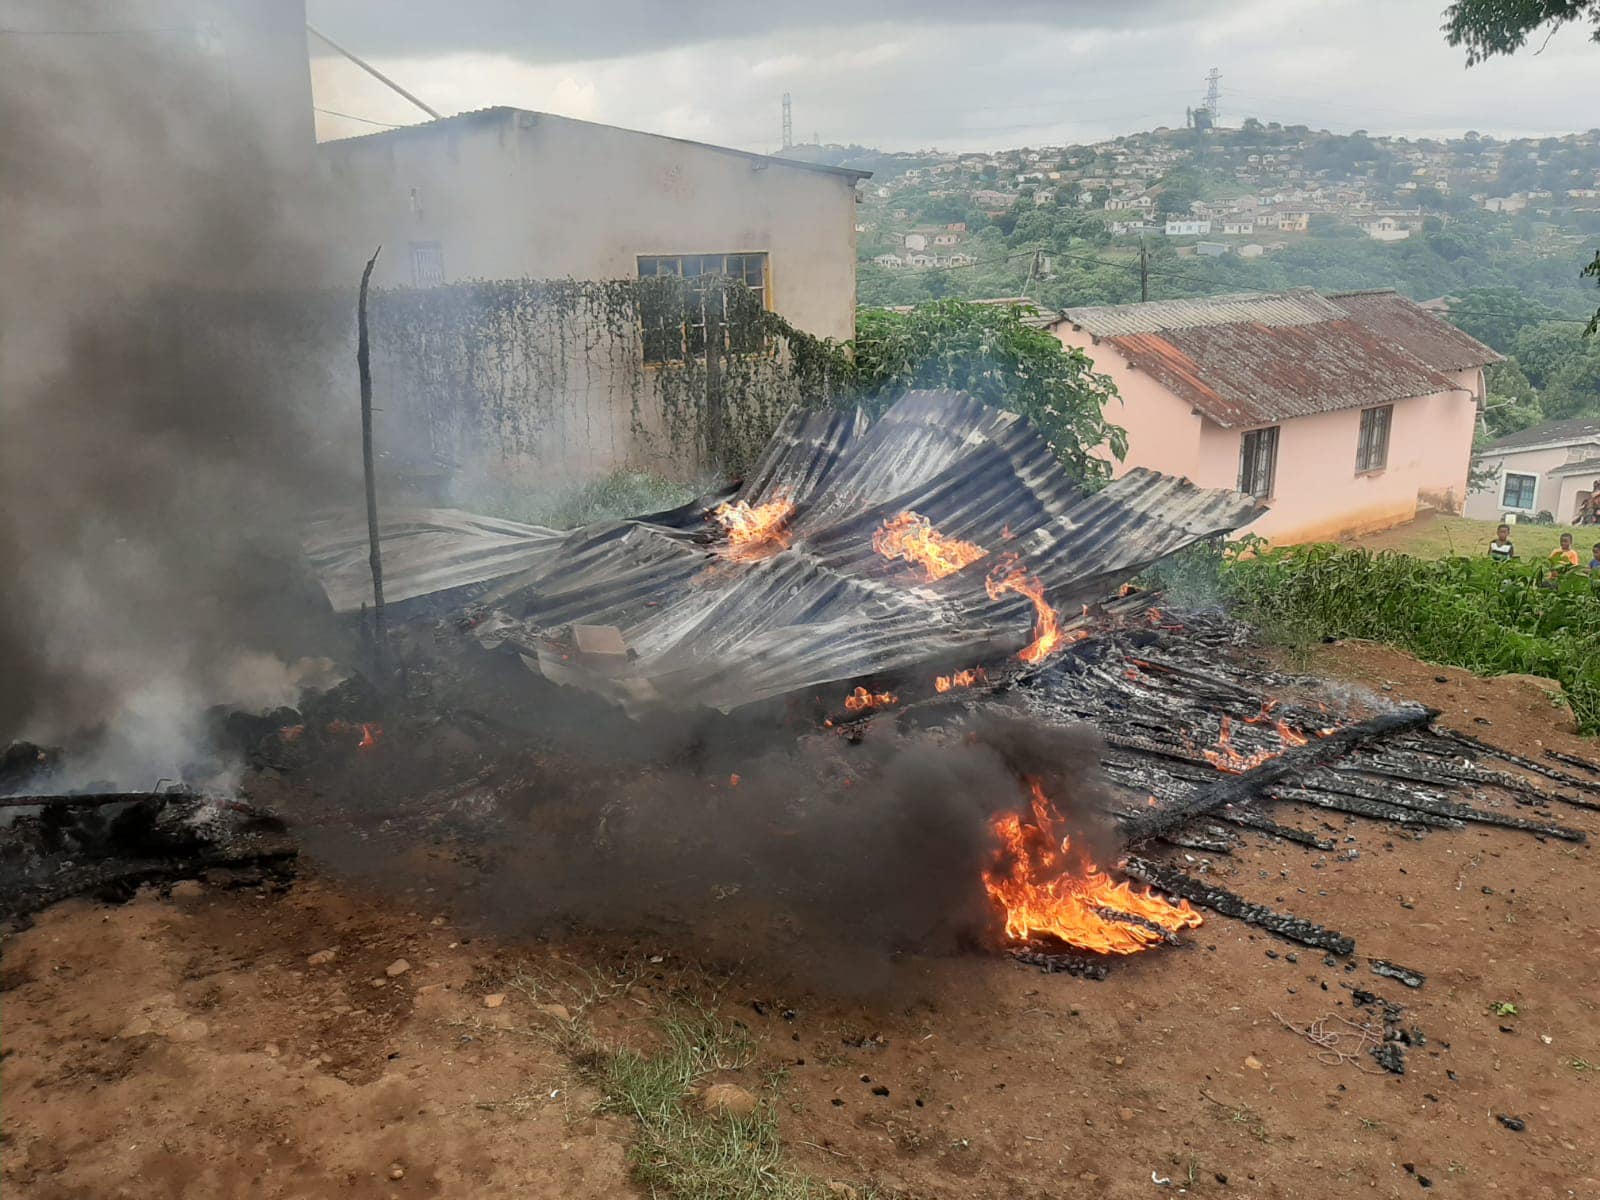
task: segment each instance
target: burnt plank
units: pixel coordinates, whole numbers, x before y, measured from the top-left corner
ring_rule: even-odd
[[[1122,865],[1126,873],[1167,894],[1266,930],[1291,941],[1339,955],[1349,955],[1356,944],[1352,938],[1321,926],[1307,919],[1284,913],[1247,900],[1236,894],[1189,875],[1174,867],[1135,856],[1129,856]]]

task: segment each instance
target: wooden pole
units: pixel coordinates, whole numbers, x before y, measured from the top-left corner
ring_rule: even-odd
[[[365,495],[369,542],[369,562],[373,581],[375,645],[374,662],[379,674],[384,670],[387,646],[381,555],[376,495],[372,427],[372,388],[367,308],[370,277],[381,249],[381,244],[367,262],[361,278],[358,300],[358,336],[357,359],[359,379]]]

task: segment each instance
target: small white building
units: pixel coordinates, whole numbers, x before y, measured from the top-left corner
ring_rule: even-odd
[[[1362,226],[1369,239],[1380,241],[1395,241],[1408,239],[1412,230],[1391,216],[1383,216],[1367,222]]]
[[[882,268],[894,270],[903,268],[906,262],[900,257],[892,253],[886,253],[875,256],[871,261]]]
[[[921,233],[913,232],[904,234],[902,241],[904,248],[909,251],[919,252],[925,250],[928,244],[927,237]]]
[[[1221,231],[1224,235],[1248,235],[1254,232],[1254,221],[1249,219],[1241,220],[1224,220]]]
[[[1518,192],[1511,195],[1498,197],[1492,196],[1484,198],[1483,206],[1486,211],[1505,213],[1516,213],[1525,210],[1528,204],[1528,194]]]
[[[1463,514],[1475,519],[1531,518],[1548,511],[1558,523],[1572,524],[1600,483],[1600,419],[1590,417],[1546,422],[1498,439],[1483,448],[1476,458],[1478,466],[1495,472],[1491,487],[1468,495]]]
[[[1164,231],[1165,235],[1172,236],[1209,235],[1213,224],[1210,220],[1189,218],[1178,219],[1166,220]]]
[[[1220,257],[1229,253],[1230,248],[1226,243],[1202,241],[1195,245],[1196,254],[1209,257]]]

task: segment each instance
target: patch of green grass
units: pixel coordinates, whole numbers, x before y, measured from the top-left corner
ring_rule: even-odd
[[[452,504],[470,511],[526,523],[566,529],[596,522],[657,512],[684,504],[703,490],[693,485],[642,472],[621,471],[586,483],[557,488],[543,488],[511,480],[481,481],[462,489],[452,498]]]
[[[1499,521],[1473,520],[1456,516],[1433,514],[1421,516],[1406,524],[1368,534],[1342,539],[1341,544],[1361,547],[1373,551],[1393,551],[1427,559],[1461,556],[1485,556]],[[1512,527],[1512,540],[1521,559],[1543,559],[1556,548],[1562,532],[1572,532],[1575,546],[1586,563],[1589,549],[1600,537],[1600,527],[1537,525],[1525,522]]]
[[[1497,1001],[1490,1004],[1490,1010],[1493,1015],[1500,1017],[1515,1016],[1519,1015],[1519,1010],[1514,1003],[1507,1001]]]
[[[615,988],[583,989],[590,999],[577,1002],[572,1021],[559,1023],[555,1040],[585,1079],[600,1091],[599,1112],[625,1116],[637,1123],[638,1135],[627,1153],[635,1178],[649,1196],[690,1200],[833,1200],[827,1183],[803,1173],[786,1161],[773,1108],[775,1087],[782,1075],[767,1075],[757,1108],[747,1116],[717,1115],[703,1110],[693,1093],[695,1086],[714,1072],[746,1069],[752,1062],[754,1047],[747,1033],[698,1004],[681,1000],[654,1020],[657,1043],[648,1050],[604,1043],[580,1014]],[[538,995],[532,980],[518,982],[531,995]],[[856,1189],[859,1196],[873,1195],[869,1189]]]

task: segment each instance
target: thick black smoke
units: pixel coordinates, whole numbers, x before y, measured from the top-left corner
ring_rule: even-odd
[[[422,839],[441,849],[428,882],[458,917],[509,935],[617,934],[704,958],[750,964],[779,977],[829,991],[875,991],[903,981],[895,963],[996,945],[999,918],[982,885],[982,872],[996,864],[999,845],[991,824],[996,814],[1028,809],[1027,778],[1038,779],[1078,845],[1107,861],[1113,845],[1098,774],[1099,742],[1091,730],[1041,726],[1012,715],[988,715],[945,730],[873,730],[860,746],[823,732],[793,741],[774,732],[759,753],[746,744],[702,747],[694,763],[673,765],[659,754],[628,762],[588,758],[575,743],[526,769],[506,763],[480,788],[443,787],[421,803],[399,800],[394,788],[374,780],[372,820],[327,822],[324,801],[309,798],[300,830],[307,862],[390,889],[417,886],[416,849]],[[646,738],[617,713],[611,743],[620,747]],[[434,832],[420,839],[399,813],[420,811]],[[393,778],[415,777],[396,761]]]
[[[308,361],[304,347],[274,339],[263,316],[268,292],[321,286],[332,263],[313,235],[324,227],[309,141],[297,146],[240,82],[236,44],[223,53],[182,30],[169,35],[0,38],[0,502],[0,743],[19,736],[86,746],[82,730],[100,729],[99,758],[84,768],[127,786],[146,787],[198,751],[199,714],[209,702],[290,700],[315,612],[290,585],[299,512],[349,494],[356,415],[337,406],[325,382],[343,365]]]

